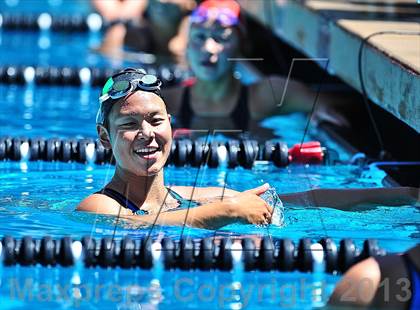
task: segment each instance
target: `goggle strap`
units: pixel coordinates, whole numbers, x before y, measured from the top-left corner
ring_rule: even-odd
[[[101,104],[110,98],[109,94],[107,93],[103,94],[103,95],[99,97],[99,100],[100,104]]]
[[[103,125],[104,121],[104,116],[102,112],[101,108],[99,108],[96,116],[96,124],[100,124]]]

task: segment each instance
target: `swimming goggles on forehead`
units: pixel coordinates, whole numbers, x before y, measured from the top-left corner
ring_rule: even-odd
[[[101,104],[110,99],[115,100],[122,98],[137,90],[141,90],[155,93],[156,94],[161,97],[160,90],[161,82],[156,76],[146,73],[146,71],[142,69],[137,69],[129,68],[115,75],[108,79],[103,88],[101,95],[99,98],[100,105]],[[124,79],[123,75],[127,75],[126,79]]]
[[[213,20],[218,22],[221,26],[226,27],[230,27],[235,26],[239,24],[239,20],[238,16],[229,9],[225,8],[199,8],[192,13],[190,17],[191,23],[195,23],[199,24],[204,23],[209,20]]]

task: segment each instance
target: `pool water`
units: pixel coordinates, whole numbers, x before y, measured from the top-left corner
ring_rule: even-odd
[[[18,309],[39,304],[44,309],[73,307],[126,309],[187,308],[191,309],[217,307],[224,309],[257,309],[272,306],[296,309],[310,309],[317,305],[323,306],[339,277],[335,275],[318,274],[263,272],[244,273],[238,270],[229,273],[223,272],[180,271],[164,272],[158,268],[151,271],[137,270],[123,270],[85,269],[81,267],[65,268],[18,267],[0,268],[1,277],[0,294],[2,301],[0,309]],[[150,234],[154,238],[162,235],[178,239],[183,228],[155,226],[153,230],[128,226],[111,217],[74,212],[74,208],[80,200],[103,186],[112,176],[113,167],[41,162],[30,163],[2,162],[0,166],[1,175],[0,200],[0,233],[18,238],[28,234],[37,240],[46,235],[54,237],[71,236],[76,240],[88,234],[98,238],[112,236],[118,240],[128,235],[134,238],[140,238]],[[285,210],[285,224],[282,228],[274,225],[266,227],[257,227],[253,225],[233,224],[216,231],[193,228],[184,229],[183,235],[195,238],[214,236],[271,236],[277,238],[290,238],[296,242],[305,237],[315,240],[329,236],[337,242],[343,238],[352,238],[360,249],[364,239],[377,238],[381,247],[391,252],[402,251],[420,242],[420,210],[412,206],[372,208],[368,210],[346,211],[300,206]],[[348,165],[336,166],[292,166],[280,168],[265,164],[258,164],[251,170],[237,169],[183,168],[167,167],[165,171],[166,184],[171,185],[193,185],[195,178],[198,186],[226,186],[239,190],[244,190],[268,182],[280,192],[294,192],[314,188],[346,188],[381,187],[385,173],[374,167],[362,168]]]
[[[2,0],[0,3],[0,11],[2,12],[22,14],[23,13],[31,14],[38,13],[38,14],[46,12],[50,13],[55,16],[56,15],[60,16],[67,15],[78,14],[85,15],[91,12],[92,9],[88,1],[82,0],[74,0],[70,1],[64,0],[33,0],[29,1],[25,0]]]
[[[21,268],[3,276],[1,309],[26,309],[30,303],[31,307],[42,307],[42,309],[66,309],[70,308],[91,309],[171,309],[175,308],[186,309],[265,309],[272,307],[290,309],[311,309],[315,306],[323,304],[322,300],[331,293],[337,277],[328,275],[303,274],[298,276],[294,273],[232,273],[187,272],[183,271],[171,272],[132,270],[103,270],[89,269],[81,271],[59,268],[38,270],[40,268]]]
[[[120,224],[115,232],[115,219],[111,217],[74,212],[75,206],[85,197],[103,187],[112,178],[113,166],[103,166],[87,167],[77,164],[48,163],[44,162],[24,164],[20,163],[0,162],[2,185],[0,192],[0,233],[16,236],[29,235],[40,238],[46,234],[56,237],[70,235],[76,238],[92,234],[97,237],[114,235],[119,238],[128,234],[134,236],[143,236],[150,233],[149,228],[141,229],[127,228]],[[392,207],[378,207],[367,210],[343,211],[326,208],[311,208],[307,206],[298,206],[285,210],[285,227],[279,227],[272,225],[267,228],[263,228],[252,225],[239,224],[229,225],[219,230],[222,235],[229,233],[234,235],[243,234],[270,235],[274,237],[296,239],[307,237],[317,240],[327,236],[337,239],[348,237],[361,241],[368,238],[377,238],[382,246],[392,252],[403,250],[419,241],[420,236],[418,223],[420,219],[419,209],[412,206]],[[286,168],[277,168],[271,165],[257,164],[253,170],[238,169],[183,168],[167,167],[165,171],[166,185],[194,185],[194,181],[197,177],[197,186],[225,186],[240,191],[255,187],[267,182],[281,193],[288,193],[306,190],[313,188],[349,188],[380,187],[384,173],[376,168],[364,169],[353,166],[321,166],[315,167],[293,166]],[[178,237],[182,228],[178,227],[155,228],[151,235],[164,234],[173,237]],[[183,233],[196,237],[210,236],[215,232],[201,229],[190,228]]]
[[[380,246],[390,252],[404,251],[420,241],[420,208],[415,206],[387,207],[383,206],[362,210],[343,211],[305,206],[297,206],[285,210],[285,222],[283,226],[257,227],[253,225],[234,224],[215,231],[193,228],[157,226],[153,229],[132,227],[111,217],[75,212],[75,207],[85,197],[103,187],[112,177],[114,166],[108,166],[38,162],[0,162],[0,236],[10,235],[16,238],[29,235],[38,240],[47,234],[55,238],[70,236],[76,240],[88,234],[98,238],[110,236],[120,239],[127,235],[137,239],[147,235],[180,238],[181,234],[195,238],[211,236],[271,236],[277,238],[290,238],[296,242],[301,238],[310,238],[315,241],[327,236],[337,242],[343,238],[352,238],[359,248],[366,238],[378,239]],[[317,273],[242,272],[239,267],[230,272],[173,271],[165,272],[159,266],[150,271],[94,268],[86,269],[78,265],[72,268],[14,267],[0,266],[0,309],[26,309],[37,307],[44,309],[167,309],[171,308],[208,309],[264,309],[271,307],[294,309],[310,309],[324,305],[340,276]],[[85,87],[21,85],[2,85],[0,87],[0,136],[53,137],[96,137],[95,121],[99,88]],[[261,161],[250,170],[244,169],[173,167],[165,167],[165,180],[168,185],[227,186],[240,192],[267,182],[280,193],[298,192],[314,188],[352,188],[381,187],[386,185],[386,174],[374,166],[361,167],[347,164],[332,166],[304,166],[292,165],[283,169]],[[104,57],[93,51],[101,42],[101,33],[47,33],[23,31],[7,31],[0,29],[0,65],[28,65],[117,68],[137,64]],[[261,125],[272,130],[274,135],[289,145],[319,138],[324,145],[337,151],[343,161],[352,156],[325,133],[311,126],[304,137],[308,117],[300,114],[267,118]],[[92,11],[86,0],[69,2],[62,0],[34,1],[0,0],[0,12],[25,13],[29,12],[76,13],[86,14]],[[257,78],[239,68],[247,83]]]
[[[31,138],[40,136],[65,138],[76,137],[96,137],[96,128],[95,119],[98,107],[98,95],[101,90],[97,87],[74,87],[30,85],[26,86],[16,85],[0,85],[0,135],[23,136]],[[276,116],[268,118],[261,123],[258,127],[265,128],[269,137],[280,139],[286,142],[290,145],[301,142],[306,125],[308,117],[300,113],[296,113],[286,116]],[[342,152],[341,159],[345,159],[349,155],[330,139],[323,139],[323,145]],[[305,140],[317,139],[318,134],[315,128],[310,128]]]

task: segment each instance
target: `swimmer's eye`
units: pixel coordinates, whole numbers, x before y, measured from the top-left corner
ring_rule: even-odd
[[[135,122],[128,122],[126,123],[120,124],[119,127],[133,127],[137,125],[137,123]]]
[[[164,119],[162,118],[154,118],[156,119],[152,119],[151,124],[154,125],[159,125],[163,123]]]
[[[206,35],[202,33],[197,33],[193,34],[193,40],[196,42],[204,42],[206,39]]]

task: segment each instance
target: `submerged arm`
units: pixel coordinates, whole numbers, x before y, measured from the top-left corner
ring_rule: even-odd
[[[158,225],[183,226],[181,225],[211,229],[216,229],[232,223],[238,221],[228,204],[220,201],[192,208],[165,212],[157,214],[138,216],[125,216],[126,219],[137,224],[141,224],[150,225],[154,223]]]
[[[154,225],[152,224],[163,225],[180,226],[184,225],[202,228],[215,229],[232,223],[238,221],[237,213],[228,201],[219,201],[188,209],[184,209],[171,211],[162,212],[158,214],[142,215],[133,215],[127,211],[124,207],[116,205],[114,201],[110,200],[103,201],[99,195],[92,195],[83,201],[77,208],[78,211],[82,211],[116,216],[126,220],[130,223],[136,225]]]
[[[229,194],[237,194],[233,196],[224,196],[222,200],[208,203],[194,208],[162,212],[160,214],[142,215],[133,215],[120,205],[114,200],[101,194],[94,194],[89,196],[78,205],[77,210],[95,213],[117,216],[127,220],[131,223],[142,225],[175,225],[179,226],[184,225],[210,229],[216,229],[229,224],[237,222],[242,222],[256,224],[262,224],[270,221],[273,210],[264,200],[258,197],[268,189],[268,183],[256,188],[239,193],[229,190]]]
[[[417,203],[419,200],[419,189],[410,187],[395,187],[391,188],[380,188],[358,189],[316,189],[304,192],[289,194],[279,195],[283,202],[295,205],[308,205],[318,207],[328,207],[343,210],[347,210],[353,207],[362,206],[375,206],[379,205],[390,206],[397,206]]]
[[[140,19],[143,15],[147,7],[148,3],[147,1],[129,0],[122,1],[116,0],[91,0],[94,7],[106,20],[110,21],[118,19]]]

